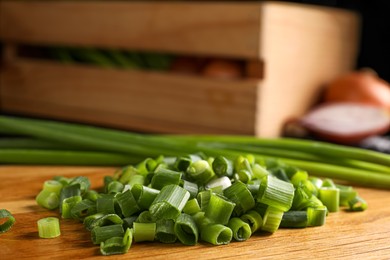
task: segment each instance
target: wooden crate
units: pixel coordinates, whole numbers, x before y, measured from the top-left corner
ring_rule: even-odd
[[[316,100],[324,83],[354,67],[358,48],[359,18],[357,14],[348,11],[329,8],[278,2],[175,2],[71,1],[2,1],[0,3],[0,38],[4,45],[4,64],[0,73],[0,110],[7,112],[69,120],[148,132],[245,134],[267,137],[280,136],[282,124],[289,118],[302,115]],[[106,69],[77,65],[67,65],[54,62],[20,57],[11,51],[20,44],[86,46],[117,48],[142,51],[154,51],[179,54],[228,57],[262,62],[264,73],[262,78],[227,81],[162,72]]]

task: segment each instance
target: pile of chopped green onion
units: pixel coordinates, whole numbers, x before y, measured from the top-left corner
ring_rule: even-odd
[[[121,168],[111,176],[105,176],[102,190],[97,191],[90,188],[90,180],[83,176],[69,178],[57,176],[44,182],[42,189],[36,198],[37,204],[50,210],[59,209],[62,219],[72,219],[82,222],[86,230],[90,231],[92,244],[99,245],[102,255],[125,254],[133,244],[145,241],[158,241],[162,243],[174,243],[179,242],[185,245],[195,245],[201,242],[217,245],[228,244],[233,241],[247,241],[254,233],[261,232],[274,233],[280,228],[304,228],[324,225],[328,214],[339,211],[341,206],[353,211],[361,211],[367,209],[367,204],[352,187],[339,185],[328,178],[323,179],[311,176],[304,170],[273,160],[258,160],[254,155],[240,155],[231,160],[221,155],[210,157],[200,153],[174,157],[161,155],[155,158],[147,158],[136,164],[128,165]],[[47,233],[46,237],[58,236],[59,230],[52,227],[53,233]]]
[[[242,154],[252,154],[258,161],[272,159],[303,169],[314,176],[346,181],[353,184],[390,189],[390,155],[368,150],[309,140],[281,138],[269,139],[250,136],[196,135],[161,135],[143,134],[72,123],[7,116],[2,115],[0,119],[0,164],[45,164],[68,165],[110,165],[121,166],[138,163],[148,157],[154,158],[162,154],[175,157],[202,152],[210,156],[222,155],[231,160]]]

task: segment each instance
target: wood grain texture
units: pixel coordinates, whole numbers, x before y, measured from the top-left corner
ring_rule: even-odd
[[[260,8],[259,3],[240,3],[184,2],[154,1],[150,2],[96,1],[0,1],[0,37],[3,41],[36,44],[49,44],[72,45],[106,47],[165,52],[184,53],[237,57],[258,58]]]
[[[109,259],[211,259],[360,259],[390,259],[390,191],[362,188],[357,188],[359,194],[368,201],[369,207],[368,211],[351,213],[344,211],[329,214],[325,226],[302,229],[281,229],[272,235],[260,234],[253,235],[247,242],[233,242],[225,246],[214,246],[204,243],[200,243],[195,246],[184,246],[180,244],[142,243],[134,243],[127,255],[106,257]],[[45,210],[36,205],[34,198],[41,188],[43,181],[51,178],[56,175],[71,176],[87,176],[91,179],[93,188],[101,188],[103,176],[113,174],[116,168],[84,167],[67,167],[17,166],[0,166],[0,208],[6,208],[14,214],[17,222],[9,232],[0,235],[0,259],[16,259],[29,258],[50,259],[93,258],[106,259],[100,254],[97,246],[92,245],[89,232],[84,229],[81,223],[70,220],[61,220],[61,227],[62,235],[54,239],[38,239],[36,220],[48,216],[58,216],[58,213]]]

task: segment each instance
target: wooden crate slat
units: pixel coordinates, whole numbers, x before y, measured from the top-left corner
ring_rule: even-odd
[[[260,9],[260,4],[196,2],[185,3],[175,2],[137,2],[109,1],[51,1],[0,1],[0,7],[2,11],[0,19],[0,38],[6,41],[37,44],[75,45],[120,48],[163,52],[184,53],[208,55],[217,55],[246,58],[258,58]]]

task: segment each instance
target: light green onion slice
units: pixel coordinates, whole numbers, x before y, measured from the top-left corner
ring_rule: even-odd
[[[40,219],[37,221],[38,229],[38,234],[40,238],[54,238],[60,236],[61,232],[60,233],[60,228],[59,219],[55,217],[47,217],[45,218]]]
[[[198,185],[196,183],[184,180],[182,180],[182,185],[180,185],[190,193],[190,197],[191,199],[196,197],[199,191]]]
[[[145,176],[149,173],[154,171],[158,164],[158,163],[155,159],[149,158],[147,158],[145,159],[136,165],[136,169],[137,169],[139,174],[143,176]]]
[[[151,214],[150,211],[144,211],[140,213],[137,218],[136,222],[143,223],[151,223],[156,221]]]
[[[175,219],[179,216],[187,202],[190,196],[189,192],[181,187],[177,185],[172,184],[170,185],[164,186],[160,192],[156,197],[149,209],[150,212],[155,219]]]
[[[234,212],[236,216],[240,216],[255,206],[255,199],[254,199],[252,194],[248,188],[245,184],[239,181],[238,181],[226,189],[224,191],[224,196],[234,203],[235,203],[235,205]]]
[[[188,167],[186,172],[188,177],[195,182],[200,185],[204,185],[212,179],[215,175],[214,170],[213,172],[212,168],[207,160],[199,160],[194,162]]]
[[[301,183],[309,179],[307,178],[309,177],[307,172],[302,170],[297,170],[292,176],[290,179],[291,183],[295,186],[297,186]]]
[[[263,219],[260,213],[254,210],[250,210],[245,214],[243,214],[240,218],[250,226],[252,234],[261,228],[263,224]]]
[[[57,192],[55,192],[45,189],[44,189],[40,191],[36,197],[36,201],[38,205],[47,209],[51,209],[50,210],[58,208],[60,204],[60,200],[59,195]]]
[[[125,217],[129,217],[136,213],[140,211],[140,208],[137,203],[135,199],[131,190],[124,191],[126,192],[116,194],[115,198],[117,203],[118,203],[119,207],[121,210],[122,215]]]
[[[195,198],[188,200],[184,208],[183,207],[183,212],[187,214],[192,215],[196,213],[201,211],[201,209],[197,199]]]
[[[231,241],[233,237],[233,233],[231,229],[221,224],[211,224],[204,226],[201,230],[200,235],[201,233],[201,239],[206,242],[210,243],[214,245],[222,245],[229,244]]]
[[[69,184],[70,186],[75,184],[79,184],[80,185],[80,189],[82,195],[83,194],[90,188],[90,182],[89,178],[88,178],[84,176],[77,176],[71,180]]]
[[[73,208],[77,204],[82,201],[82,197],[79,195],[75,196],[69,197],[62,201],[62,209],[61,214],[62,218],[72,218],[72,212],[71,212]]]
[[[368,204],[367,203],[364,199],[359,196],[356,196],[348,202],[349,206],[349,209],[352,211],[363,211],[367,209],[368,208]]]
[[[108,182],[107,189],[107,193],[111,193],[114,194],[122,192],[124,188],[124,184],[121,183],[121,182],[113,180],[109,184]]]
[[[98,192],[94,190],[88,190],[88,191],[84,193],[82,197],[84,198],[82,199],[87,199],[91,201],[96,202],[99,196]]]
[[[228,227],[232,230],[234,239],[240,242],[245,241],[251,237],[252,231],[250,226],[248,223],[237,217],[236,217],[229,219]]]
[[[183,173],[163,168],[157,168],[152,178],[151,183],[151,187],[155,189],[160,190],[165,186],[173,184],[175,185],[179,185]]]
[[[206,210],[209,203],[212,192],[211,190],[206,190],[198,193],[197,198],[198,202],[200,205],[201,210],[204,211]]]
[[[260,202],[279,209],[284,212],[288,211],[291,207],[293,201],[294,195],[294,187],[291,183],[280,180],[275,177],[269,175],[264,177],[261,182],[257,200]]]
[[[307,208],[308,224],[308,226],[321,226],[325,224],[328,211],[325,205],[321,207],[313,208],[311,207]]]
[[[124,236],[124,232],[123,228],[121,224],[114,224],[116,225],[101,226],[97,226],[92,229],[91,234],[91,239],[94,245],[95,244],[100,244],[101,242],[105,242],[106,240],[111,238],[114,237],[122,237]]]
[[[114,214],[116,213],[115,208],[115,198],[113,194],[101,194],[99,198],[97,199],[96,204],[97,208],[97,212],[108,214]]]
[[[307,211],[290,211],[284,213],[280,225],[281,228],[302,228],[307,227],[308,223],[308,218]]]
[[[266,211],[263,220],[263,225],[261,228],[261,230],[273,233],[278,230],[279,227],[283,217],[284,211],[278,208],[277,208],[270,206],[269,206]]]
[[[176,219],[174,226],[174,231],[178,239],[185,245],[194,245],[196,244],[198,240],[199,232],[196,224],[194,220],[190,215],[183,213]]]
[[[233,167],[233,163],[229,160],[223,156],[216,156],[212,163],[212,168],[215,174],[220,177],[224,176],[231,177],[233,176],[233,171],[234,171]]]
[[[212,193],[214,194],[211,194],[209,202],[207,207],[205,211],[205,217],[209,219],[214,223],[225,225],[227,224],[231,216],[236,204],[234,202],[230,201],[225,197],[218,194]]]
[[[223,176],[212,180],[208,182],[205,186],[206,189],[214,189],[220,187],[220,188],[222,191],[231,186],[232,184],[230,179],[226,176]]]
[[[319,189],[319,198],[322,202],[327,208],[329,212],[337,212],[339,211],[340,199],[340,191],[339,189],[334,187],[330,187],[326,186]]]
[[[0,234],[3,233],[4,233],[11,229],[11,228],[14,224],[16,221],[13,215],[8,210],[4,209],[0,209]],[[4,220],[5,218],[5,222]]]
[[[128,228],[125,233],[123,237],[112,237],[103,242],[100,243],[100,251],[102,255],[109,256],[107,255],[123,254],[127,253],[129,249],[131,246],[133,238],[132,231],[132,230]]]
[[[105,226],[118,224],[122,225],[123,224],[123,220],[117,215],[115,214],[111,214],[97,213],[89,216],[84,219],[84,226],[88,229],[86,230],[91,230],[96,227],[99,226]]]
[[[65,186],[61,189],[60,198],[60,206],[59,204],[60,213],[62,213],[62,204],[65,199],[68,198],[75,196],[80,196],[81,194],[80,185],[79,183],[75,183],[75,184]]]
[[[156,224],[155,222],[149,223],[144,223],[134,222],[133,225],[133,234],[134,240],[135,242],[150,241],[154,241],[156,233]]]
[[[61,182],[54,180],[46,180],[43,185],[43,190],[49,191],[51,192],[55,192],[58,196],[59,198],[63,185]]]
[[[156,223],[156,240],[157,240],[162,243],[175,243],[177,239],[174,229],[175,222],[172,220],[168,219],[168,220],[163,219],[161,220],[157,220]]]
[[[139,207],[144,210],[148,210],[150,206],[153,202],[157,196],[160,191],[140,184],[135,184],[131,189],[132,194],[133,192],[134,197],[136,200]]]
[[[356,190],[354,190],[352,186],[349,186],[336,184],[336,187],[339,188],[340,192],[340,197],[339,202],[340,206],[349,206],[349,201],[355,198],[358,194]]]

